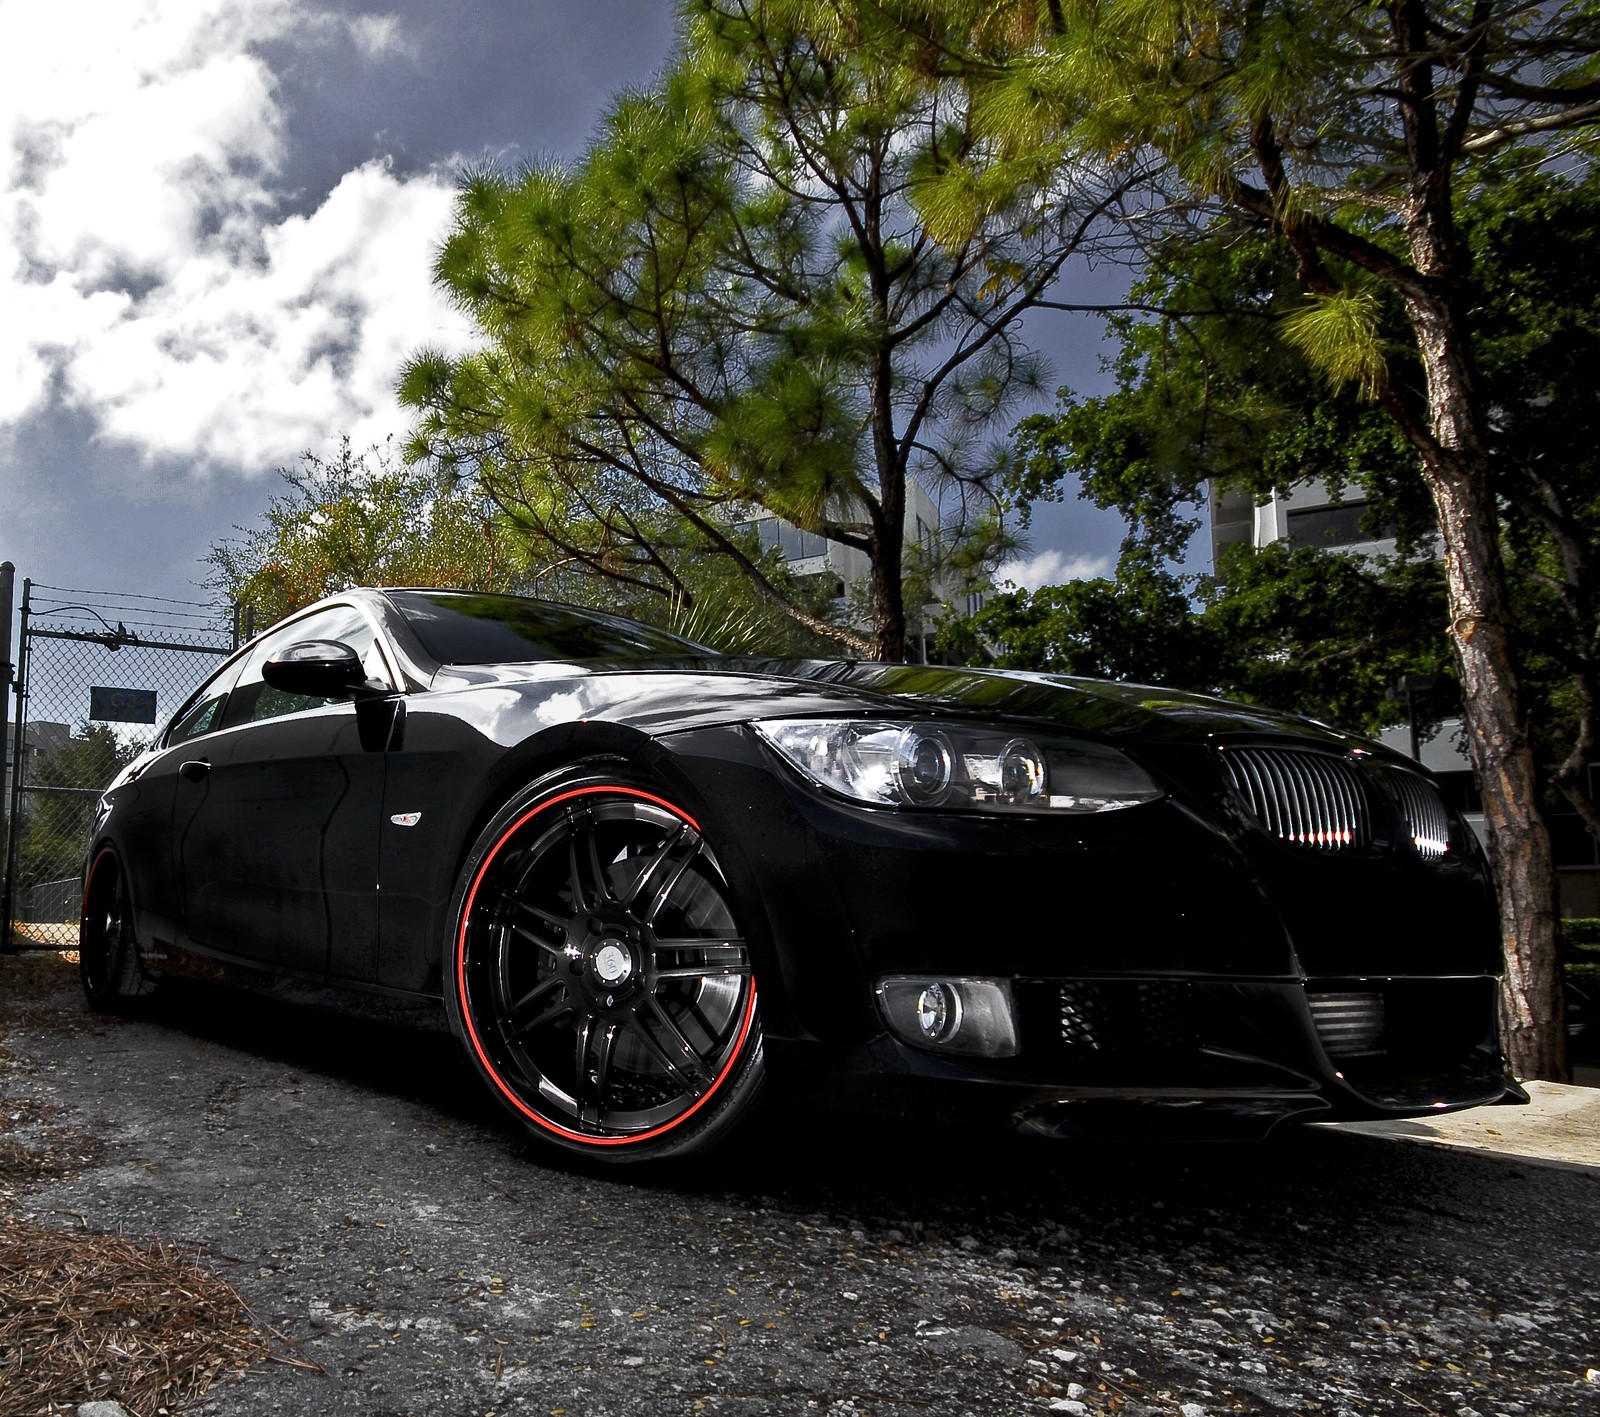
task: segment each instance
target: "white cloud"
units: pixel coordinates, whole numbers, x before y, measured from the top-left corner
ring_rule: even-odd
[[[1107,576],[1113,568],[1114,558],[1108,555],[1088,555],[1070,556],[1058,550],[1045,550],[1031,557],[1010,561],[999,567],[995,577],[997,585],[1034,591],[1046,585],[1060,584],[1068,581]]]
[[[284,120],[273,75],[256,48],[262,40],[305,38],[327,31],[329,18],[294,0],[109,0],[102,5],[5,6],[0,18],[0,425],[13,424],[58,400],[92,416],[101,437],[127,445],[145,459],[176,456],[200,467],[262,472],[345,431],[360,445],[404,426],[391,391],[404,355],[421,343],[461,344],[460,322],[430,284],[431,256],[451,217],[452,186],[437,174],[398,177],[381,161],[349,171],[308,215],[287,214],[274,182],[284,162]],[[390,16],[352,24],[351,35],[368,58],[402,50],[405,37]]]
[[[362,57],[370,61],[393,57],[417,58],[418,48],[414,40],[404,32],[401,19],[393,14],[365,15],[352,18],[348,23],[350,35]]]

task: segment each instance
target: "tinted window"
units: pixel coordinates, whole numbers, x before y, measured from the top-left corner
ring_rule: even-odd
[[[307,640],[337,640],[349,645],[361,658],[369,676],[387,682],[374,631],[359,610],[352,606],[335,606],[272,631],[256,643],[241,667],[238,682],[229,698],[222,725],[229,728],[241,723],[260,721],[341,701],[333,698],[316,698],[290,693],[266,685],[262,678],[262,665],[290,645]]]
[[[390,591],[388,596],[406,617],[429,656],[441,664],[487,664],[696,655],[703,656],[715,653],[690,641],[619,616],[554,603],[509,596],[445,592]]]
[[[225,693],[202,700],[176,721],[170,730],[168,740],[169,744],[181,742],[210,732],[217,727],[221,709],[225,699]]]
[[[168,730],[165,742],[169,746],[213,731],[219,727],[222,709],[229,689],[239,672],[239,666],[235,664],[229,666],[199,691],[191,704],[181,711]]]
[[[1395,532],[1393,526],[1386,526],[1375,531],[1368,531],[1361,525],[1371,505],[1364,500],[1288,512],[1288,535],[1292,545],[1318,547],[1349,545],[1394,537]]]

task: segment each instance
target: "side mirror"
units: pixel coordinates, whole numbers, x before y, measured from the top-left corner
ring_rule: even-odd
[[[342,642],[326,640],[309,640],[292,644],[262,665],[262,677],[269,686],[285,692],[320,699],[349,697],[366,685],[367,673],[354,649]]]

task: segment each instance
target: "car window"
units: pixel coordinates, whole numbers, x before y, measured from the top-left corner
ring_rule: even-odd
[[[230,665],[199,690],[189,705],[183,709],[168,728],[164,741],[168,746],[209,733],[220,727],[221,712],[229,691],[239,672],[239,664]]]
[[[404,615],[430,657],[439,663],[459,665],[538,662],[560,660],[707,657],[716,653],[689,640],[619,616],[567,605],[507,595],[426,591],[389,591],[389,597]]]
[[[218,725],[221,710],[227,695],[222,693],[200,701],[174,723],[168,735],[168,745],[187,740],[213,731]]]
[[[267,685],[261,676],[264,664],[290,645],[308,640],[333,640],[348,644],[360,657],[369,677],[387,684],[389,680],[372,626],[355,606],[334,606],[270,632],[258,641],[242,664],[237,684],[229,696],[221,726],[226,727],[269,719],[340,701],[333,698],[318,698],[290,693]]]

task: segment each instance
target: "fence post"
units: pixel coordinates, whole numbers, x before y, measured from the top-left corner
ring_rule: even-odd
[[[11,688],[14,676],[12,653],[13,606],[15,566],[11,561],[0,562],[0,740],[10,722]],[[9,948],[10,874],[8,869],[11,814],[10,806],[12,766],[0,775],[0,879],[0,892],[6,897],[0,904],[0,953]],[[4,755],[4,745],[0,742],[0,756]]]
[[[9,950],[12,945],[14,890],[18,852],[20,795],[23,772],[27,658],[26,652],[31,580],[23,580],[18,660],[14,668],[8,665],[15,701],[15,720],[7,805],[3,889],[0,893],[0,950]],[[6,628],[9,636],[10,595],[6,594]],[[8,580],[15,570],[7,562]]]

